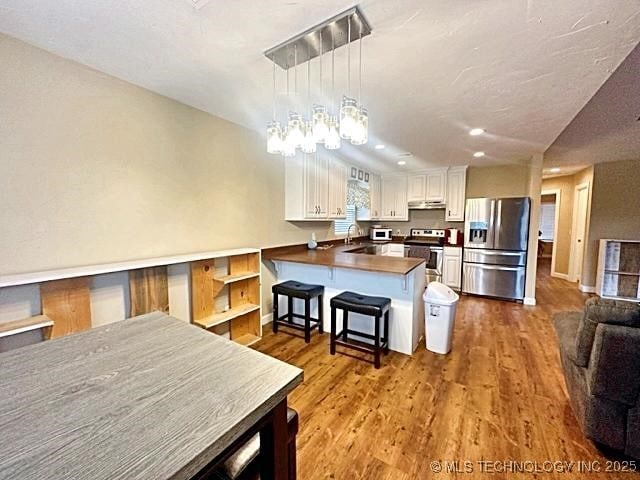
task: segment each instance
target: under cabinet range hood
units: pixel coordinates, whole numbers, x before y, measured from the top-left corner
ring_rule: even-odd
[[[445,209],[447,205],[443,202],[435,201],[412,201],[408,202],[408,209],[418,210],[441,209]]]

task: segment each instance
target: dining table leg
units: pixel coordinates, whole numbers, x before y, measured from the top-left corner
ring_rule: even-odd
[[[260,476],[261,480],[296,480],[289,477],[289,465],[287,411],[287,403],[286,399],[276,405],[269,414],[269,418],[260,431]]]

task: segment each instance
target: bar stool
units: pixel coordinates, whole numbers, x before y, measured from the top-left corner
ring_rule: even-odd
[[[279,325],[303,331],[305,336],[305,342],[309,344],[312,329],[317,328],[319,333],[323,334],[323,304],[324,286],[320,285],[305,284],[297,281],[287,281],[272,286],[273,300],[273,320],[272,324],[273,332],[277,334]],[[279,295],[287,296],[288,302],[288,311],[280,317],[278,309],[278,299]],[[293,298],[303,299],[305,303],[305,311],[304,315],[294,313],[293,308]],[[312,298],[317,298],[318,306],[318,318],[312,318],[310,311]],[[304,319],[304,326],[294,322],[294,318],[300,319]]]
[[[358,293],[346,291],[330,299],[331,315],[330,352],[333,356],[336,351],[336,345],[340,345],[366,353],[372,353],[374,357],[374,364],[376,369],[380,368],[380,356],[382,352],[388,354],[389,324],[389,314],[391,298],[382,297],[366,296]],[[374,317],[374,335],[355,330],[349,329],[349,312],[357,313]],[[343,330],[338,334],[336,324],[336,309],[341,309],[343,313]],[[373,345],[368,343],[349,338],[349,334],[375,341]],[[384,315],[384,324],[381,338],[380,320]],[[338,339],[339,335],[343,338]]]

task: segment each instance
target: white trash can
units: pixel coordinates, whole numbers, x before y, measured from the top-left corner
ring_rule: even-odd
[[[452,338],[456,311],[459,296],[451,289],[445,285],[439,282],[430,282],[423,295],[423,299],[425,303],[425,325],[426,347],[430,351],[441,354],[447,354],[451,349]]]

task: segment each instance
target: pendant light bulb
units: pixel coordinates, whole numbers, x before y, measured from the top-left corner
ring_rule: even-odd
[[[282,130],[279,122],[274,120],[270,122],[267,126],[267,152],[271,154],[279,154],[283,153],[283,143]]]
[[[316,152],[316,143],[315,138],[313,133],[312,122],[306,122],[305,127],[304,137],[301,148],[302,152],[307,154],[311,154]]]
[[[283,132],[284,140],[282,144],[282,155],[285,157],[294,157],[296,152],[296,146],[292,143],[290,133],[286,127]]]
[[[341,145],[341,139],[339,133],[339,129],[336,116],[331,116],[329,123],[329,130],[327,136],[325,140],[325,149],[332,150],[339,149]]]

